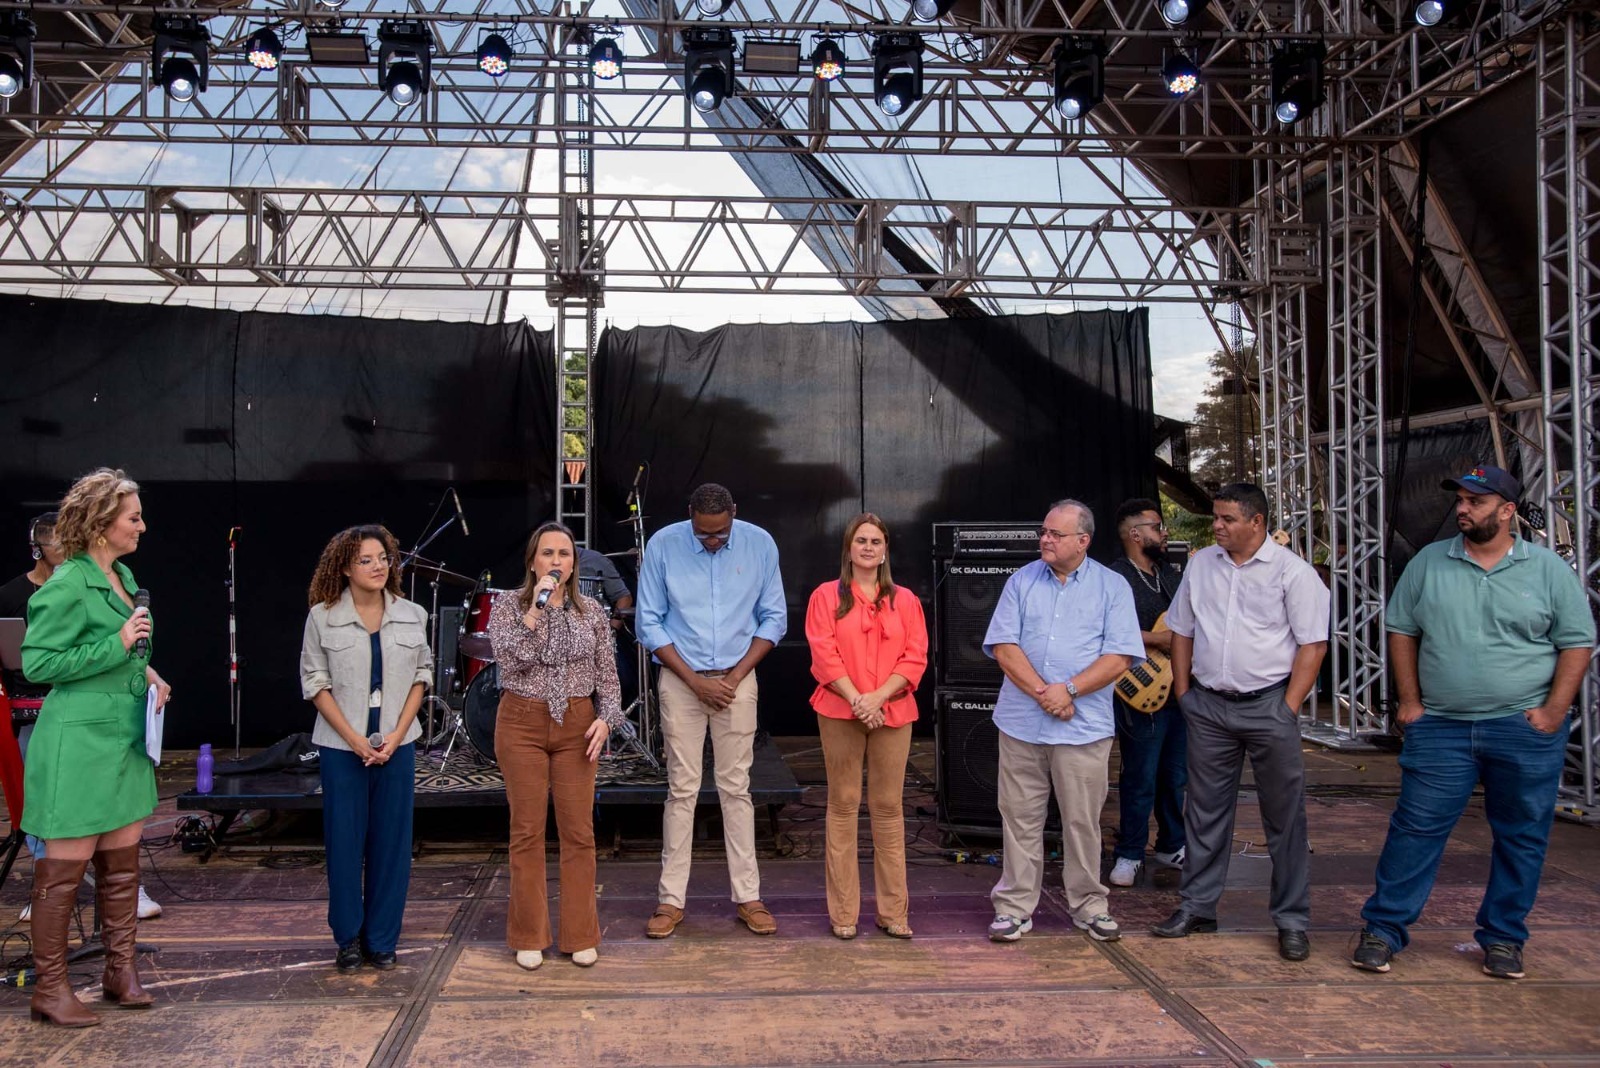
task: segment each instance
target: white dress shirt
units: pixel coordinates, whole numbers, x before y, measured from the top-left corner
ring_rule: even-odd
[[[1252,692],[1277,685],[1288,679],[1298,647],[1329,640],[1331,595],[1311,565],[1268,538],[1247,562],[1236,566],[1225,550],[1215,545],[1202,549],[1190,561],[1166,617],[1169,630],[1194,640],[1192,675],[1202,686],[1223,691]]]

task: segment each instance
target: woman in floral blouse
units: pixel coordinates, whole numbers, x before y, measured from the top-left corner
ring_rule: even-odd
[[[595,964],[600,933],[595,894],[596,861],[592,818],[596,779],[596,762],[611,729],[621,724],[620,690],[606,614],[596,601],[579,593],[575,538],[565,526],[550,521],[533,532],[525,558],[527,573],[522,588],[499,595],[492,608],[489,629],[502,693],[496,721],[495,750],[505,781],[510,812],[509,842],[511,889],[506,939],[520,966],[531,971],[543,962],[542,950],[552,942],[545,878],[545,826],[548,803],[553,796],[560,844],[560,897],[562,902],[558,948],[581,967]]]

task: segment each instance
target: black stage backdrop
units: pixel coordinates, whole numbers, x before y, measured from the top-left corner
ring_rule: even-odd
[[[596,526],[608,548],[623,548],[626,494],[640,463],[648,464],[648,531],[686,517],[686,495],[700,482],[717,481],[731,488],[742,518],[768,529],[778,542],[789,609],[788,636],[763,666],[762,726],[776,733],[810,733],[816,728],[807,702],[812,686],[803,629],[805,601],[816,584],[837,576],[843,526],[860,510],[876,511],[891,528],[894,577],[931,607],[931,524],[938,521],[1041,520],[1049,501],[1070,495],[1088,503],[1101,521],[1092,552],[1104,560],[1116,550],[1109,514],[1125,497],[1155,495],[1147,311],[808,325],[732,325],[701,334],[673,327],[604,332],[595,369]],[[924,730],[931,721],[931,676],[922,689]]]
[[[26,519],[53,505],[73,478],[99,465],[123,466],[141,485],[148,532],[129,564],[151,593],[157,621],[155,664],[175,687],[167,741],[178,748],[232,740],[227,701],[227,534],[239,525],[237,593],[245,744],[264,744],[311,725],[315,713],[298,695],[298,654],[307,586],[321,549],[334,531],[359,522],[383,522],[407,548],[454,513],[443,487],[458,487],[472,535],[450,527],[425,554],[468,574],[519,554],[527,531],[553,511],[555,384],[549,336],[521,323],[496,326],[212,311],[100,302],[0,297],[12,353],[0,384],[0,422],[7,443],[0,458],[0,560],[6,578],[27,568]],[[450,588],[439,603],[460,603],[466,591]],[[417,600],[430,603],[427,586],[417,584]]]

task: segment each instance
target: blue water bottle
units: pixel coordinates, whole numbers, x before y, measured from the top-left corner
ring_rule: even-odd
[[[208,794],[212,792],[213,786],[214,758],[211,744],[201,744],[196,765],[197,773],[195,792],[201,794]]]

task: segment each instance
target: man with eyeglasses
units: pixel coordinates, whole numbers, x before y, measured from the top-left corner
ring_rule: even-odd
[[[1119,940],[1121,930],[1108,911],[1108,890],[1099,880],[1102,845],[1099,819],[1108,793],[1108,764],[1114,721],[1110,686],[1143,652],[1132,592],[1125,579],[1087,557],[1095,519],[1087,505],[1067,498],[1052,505],[1039,532],[1040,559],[1019,569],[1007,580],[984,638],[984,652],[996,660],[1005,676],[992,716],[999,733],[998,798],[1004,844],[1002,876],[990,895],[996,913],[988,931],[992,942],[1013,942],[1032,929],[1032,915],[1041,894],[1044,862],[1043,833],[1053,786],[1062,823],[1063,886],[1073,923],[1098,942]]]
[[[659,678],[660,716],[667,760],[668,796],[664,810],[662,867],[657,907],[645,927],[648,938],[668,938],[683,919],[691,857],[695,809],[701,785],[703,745],[710,732],[732,894],[740,919],[753,934],[774,934],[777,922],[761,900],[749,782],[757,720],[756,666],[786,632],[787,614],[775,542],[765,530],[737,519],[734,499],[725,487],[710,482],[695,489],[689,498],[689,519],[663,528],[647,544],[640,567],[635,634],[662,667]]]
[[[1109,882],[1118,887],[1132,887],[1143,865],[1152,811],[1158,824],[1153,861],[1168,868],[1181,867],[1185,852],[1183,805],[1187,770],[1185,752],[1187,737],[1182,715],[1170,693],[1165,703],[1153,710],[1137,708],[1117,695],[1115,702],[1116,732],[1120,756],[1119,795],[1120,823]],[[1166,562],[1167,533],[1157,501],[1137,497],[1121,504],[1115,517],[1124,555],[1109,565],[1127,580],[1132,590],[1146,657],[1154,653],[1170,655],[1172,636],[1170,630],[1155,631],[1156,622],[1168,608],[1181,580],[1178,571]]]
[[[1303,766],[1298,709],[1312,690],[1329,636],[1329,592],[1311,565],[1267,536],[1267,501],[1259,486],[1234,482],[1214,495],[1212,531],[1217,543],[1193,555],[1166,617],[1172,637],[1173,688],[1186,722],[1188,779],[1185,819],[1187,847],[1177,912],[1151,930],[1159,937],[1177,938],[1217,929],[1217,907],[1227,876],[1243,762],[1249,756],[1272,869],[1269,910],[1278,932],[1279,955],[1287,961],[1305,961],[1309,956],[1310,891]]]

